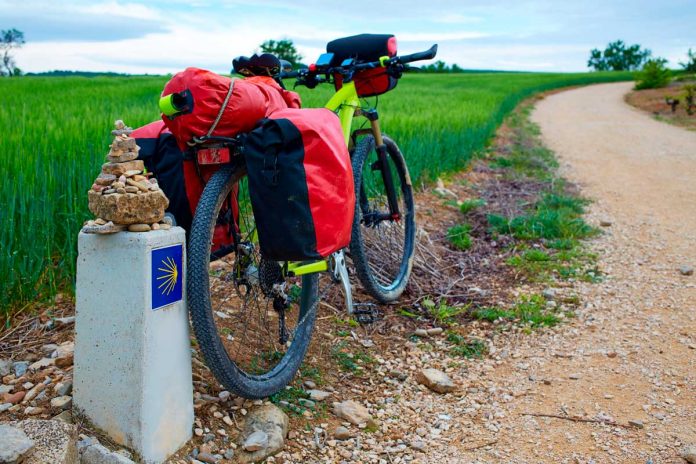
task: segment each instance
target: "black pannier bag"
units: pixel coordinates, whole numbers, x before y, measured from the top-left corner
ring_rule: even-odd
[[[397,47],[396,36],[389,34],[361,34],[331,41],[327,45],[327,52],[335,54],[330,66],[339,66],[345,59],[352,58],[359,62],[372,62],[377,61],[383,56],[394,57],[397,53]],[[388,74],[386,67],[356,72],[354,78],[357,92],[360,97],[369,97],[384,94],[397,86],[398,79]],[[334,74],[334,79],[336,90],[342,88],[342,76]]]
[[[263,120],[246,138],[244,152],[247,168],[249,192],[262,256],[267,259],[279,261],[298,261],[322,259],[349,245],[355,204],[355,196],[351,163],[339,120],[333,112],[325,109],[287,109],[274,112],[271,117]]]

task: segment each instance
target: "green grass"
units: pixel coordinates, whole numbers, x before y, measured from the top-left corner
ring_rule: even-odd
[[[428,313],[438,324],[449,325],[455,322],[455,317],[467,311],[468,306],[451,306],[443,299],[436,303],[436,302],[430,299],[426,298],[421,303]]]
[[[560,322],[557,308],[547,308],[546,301],[540,294],[522,296],[511,308],[487,307],[478,308],[472,311],[472,315],[475,319],[486,320],[492,322],[499,320],[514,322],[534,328],[545,326],[553,326]]]
[[[331,355],[342,371],[350,372],[356,375],[360,375],[361,371],[365,369],[365,367],[375,363],[375,359],[365,351],[359,350],[351,351],[350,347],[346,341],[340,341],[331,348]]]
[[[598,233],[597,229],[587,224],[582,217],[587,200],[575,196],[571,196],[560,193],[546,192],[529,213],[511,218],[507,218],[492,214],[488,216],[489,225],[494,232],[512,235],[516,238],[526,240],[542,239],[551,240],[576,240],[590,237]]]
[[[467,250],[472,247],[473,240],[470,234],[471,226],[467,224],[459,224],[448,229],[447,234],[447,238],[450,243],[456,248],[460,250]]]
[[[487,352],[487,347],[483,340],[467,338],[460,335],[454,332],[449,332],[447,335],[446,340],[454,345],[449,349],[449,353],[455,356],[467,358],[482,358]]]
[[[468,199],[464,201],[458,206],[460,210],[464,215],[476,209],[486,205],[486,201],[482,199]]]
[[[48,299],[58,291],[72,292],[75,274],[77,232],[88,216],[86,193],[107,153],[113,121],[120,118],[135,127],[158,119],[157,98],[166,81],[167,77],[64,77],[23,77],[0,80],[0,126],[3,130],[0,152],[0,257],[0,316],[26,304]],[[396,140],[407,159],[413,181],[418,184],[432,180],[441,173],[465,167],[474,154],[485,148],[503,118],[523,99],[538,92],[563,86],[632,79],[629,73],[542,74],[524,73],[482,73],[453,75],[406,75],[392,93],[378,97],[383,129]],[[306,107],[321,106],[333,92],[328,85],[314,90],[299,88]]]

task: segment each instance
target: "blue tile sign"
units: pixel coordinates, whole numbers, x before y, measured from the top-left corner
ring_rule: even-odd
[[[183,286],[183,268],[182,264],[183,254],[183,244],[176,245],[152,250],[151,259],[152,310],[156,310],[162,307],[182,300]]]

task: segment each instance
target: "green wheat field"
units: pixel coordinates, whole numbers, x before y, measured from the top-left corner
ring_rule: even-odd
[[[72,293],[75,272],[77,234],[84,220],[89,217],[86,193],[106,156],[114,120],[120,119],[135,127],[158,119],[157,100],[167,77],[20,77],[0,80],[0,266],[0,316],[6,317],[16,310],[50,298],[58,291]],[[443,172],[461,169],[487,144],[504,117],[523,99],[537,92],[560,87],[631,79],[628,73],[539,74],[526,73],[472,73],[468,74],[410,74],[405,76],[394,91],[379,97],[378,104],[383,129],[396,140],[406,157],[414,183],[426,183]],[[299,88],[305,107],[320,107],[331,95],[332,87],[326,86],[313,90]]]

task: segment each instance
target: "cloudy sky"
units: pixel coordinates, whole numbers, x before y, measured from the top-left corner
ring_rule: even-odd
[[[27,44],[15,54],[18,66],[28,73],[59,69],[137,73],[172,73],[189,65],[227,73],[234,56],[253,53],[265,39],[291,38],[309,63],[320,54],[329,40],[362,32],[393,33],[398,37],[400,52],[409,53],[425,49],[435,42],[440,45],[438,58],[465,68],[552,71],[584,71],[590,48],[601,47],[616,39],[643,45],[675,66],[684,58],[689,47],[696,49],[696,10],[693,0],[583,0],[429,0],[423,1],[397,0],[270,0],[186,0],[74,0],[0,0],[0,29],[16,28],[24,32]]]

